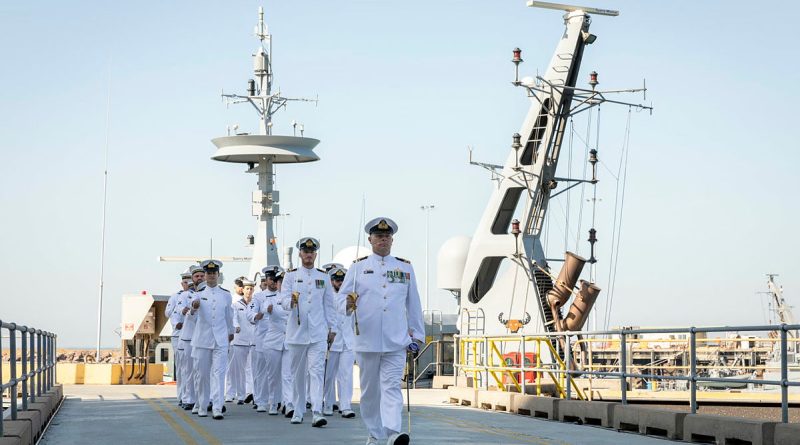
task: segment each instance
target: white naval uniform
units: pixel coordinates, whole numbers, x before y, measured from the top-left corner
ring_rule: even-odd
[[[191,343],[192,338],[196,324],[197,318],[197,314],[193,314],[188,309],[186,313],[183,317],[183,326],[180,335],[180,342],[179,349],[182,351],[180,376],[183,381],[182,385],[182,395],[181,400],[186,404],[195,404],[197,392],[197,382]],[[183,310],[189,308],[196,292],[190,290],[182,294]]]
[[[313,268],[309,269],[301,266],[286,273],[280,294],[280,305],[290,313],[287,322],[286,344],[290,352],[293,383],[295,415],[301,417],[308,398],[312,405],[312,412],[322,412],[322,406],[324,363],[328,332],[336,332],[336,309],[333,305],[333,289],[328,275],[322,270]],[[299,305],[291,309],[291,296],[294,291],[299,293]],[[310,394],[306,395],[306,378],[308,374],[310,382]]]
[[[248,309],[247,314],[248,320],[254,324],[254,342],[255,346],[254,355],[252,359],[253,364],[254,386],[254,404],[261,407],[267,405],[266,370],[266,352],[264,348],[264,343],[269,326],[265,311],[261,309],[264,301],[267,295],[273,296],[277,294],[277,291],[271,291],[267,289],[254,294]],[[264,313],[264,318],[258,320],[254,319],[259,312]]]
[[[176,395],[179,404],[183,403],[182,398],[182,389],[183,381],[180,372],[182,353],[182,347],[180,339],[181,329],[177,328],[178,323],[183,323],[183,315],[181,312],[184,306],[182,296],[186,291],[181,290],[170,297],[165,310],[165,315],[169,320],[172,327],[171,343],[173,354],[173,379],[176,383]]]
[[[249,304],[243,298],[232,304],[234,330],[238,330],[238,333],[234,333],[234,338],[232,342],[232,352],[230,355],[228,377],[232,390],[226,394],[232,399],[237,399],[243,401],[248,395],[253,393],[253,378],[251,366],[251,345],[253,344],[254,324],[248,320],[247,313]]]
[[[353,263],[347,273],[339,294],[340,311],[345,312],[346,295],[355,291],[359,297],[356,304],[360,335],[354,336],[354,350],[360,369],[360,385],[361,391],[360,408],[363,420],[371,436],[381,440],[401,431],[403,402],[400,384],[406,359],[406,349],[412,340],[424,341],[424,324],[420,300],[413,268],[410,263],[392,256],[383,257],[372,254]]]
[[[283,386],[283,357],[287,347],[285,343],[287,322],[289,314],[278,302],[279,298],[277,294],[270,293],[265,295],[264,299],[260,301],[258,311],[264,314],[262,321],[266,322],[267,330],[263,341],[262,348],[266,364],[264,386],[265,390],[264,399],[270,408],[275,408],[279,402],[287,403],[282,394]],[[270,304],[273,308],[270,314],[269,310]]]
[[[336,335],[328,353],[328,360],[325,374],[323,406],[327,410],[332,409],[333,405],[337,405],[337,385],[340,400],[339,410],[350,410],[353,390],[352,377],[354,358],[352,350],[354,340],[354,336],[352,315],[348,316],[343,313],[337,312]],[[344,296],[335,291],[332,304],[337,308],[339,302]]]
[[[200,301],[200,307],[196,310],[197,322],[192,339],[192,356],[197,359],[196,365],[197,381],[197,402],[201,411],[208,405],[210,398],[215,412],[221,412],[224,402],[225,377],[226,373],[229,336],[234,334],[233,315],[230,301],[231,297],[229,292],[219,286],[207,286],[204,290],[194,295],[193,301]]]

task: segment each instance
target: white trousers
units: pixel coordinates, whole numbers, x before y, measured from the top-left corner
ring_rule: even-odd
[[[351,409],[351,402],[353,395],[353,369],[355,358],[352,350],[348,350],[340,352],[339,359],[339,365],[336,374],[336,383],[338,394],[338,403],[339,409],[343,411]]]
[[[398,351],[379,353],[381,352],[356,352],[356,356],[360,369],[360,381],[361,393],[360,406],[361,416],[370,435],[380,440],[401,431],[403,402],[401,384],[407,352],[403,349]]]
[[[228,372],[228,379],[226,384],[226,399],[244,400],[248,394],[252,394],[252,375],[250,362],[251,358],[250,354],[251,348],[249,345],[231,345],[231,349]],[[227,387],[227,384],[231,386],[230,391]]]
[[[253,369],[253,376],[254,380],[253,387],[254,404],[259,406],[266,405],[266,369],[267,365],[266,358],[266,353],[258,350],[254,348],[253,351],[254,356]]]
[[[225,379],[227,363],[228,346],[226,345],[215,349],[197,348],[193,348],[193,356],[196,360],[197,401],[200,410],[206,409],[210,400],[215,411],[221,412],[224,402]]]
[[[229,345],[227,356],[227,369],[225,379],[225,399],[232,399],[234,390],[234,378],[230,375],[232,367],[233,353],[233,349],[232,345]]]
[[[180,357],[183,352],[179,349],[180,345],[180,337],[171,337],[171,344],[173,356],[173,380],[176,384],[176,395],[178,403],[182,403],[182,389],[181,384],[182,380],[180,377]]]
[[[328,356],[327,365],[325,371],[324,393],[323,400],[323,406],[326,408],[332,408],[336,403],[336,376],[341,352],[335,351],[328,351]]]
[[[312,404],[312,412],[321,412],[322,408],[322,400],[324,363],[326,346],[326,342],[322,341],[304,345],[299,345],[289,344],[288,347],[291,354],[291,360],[294,382],[294,396],[293,403],[296,414],[304,412],[307,399]],[[308,376],[310,380],[310,389],[308,395],[306,392],[306,377]]]
[[[281,375],[282,383],[281,388],[283,404],[289,409],[293,409],[294,407],[293,375],[292,371],[291,352],[287,349],[282,350],[281,367]]]
[[[192,347],[190,341],[180,340],[182,349],[182,352],[180,360],[181,368],[179,384],[181,387],[181,400],[187,404],[193,404],[196,400],[196,387],[194,367],[194,360],[192,356]]]
[[[265,385],[266,389],[265,399],[268,406],[276,405],[283,401],[282,388],[282,366],[283,350],[268,350],[264,353],[266,358],[266,374]]]

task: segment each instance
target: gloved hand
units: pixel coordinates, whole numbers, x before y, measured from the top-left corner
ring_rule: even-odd
[[[416,354],[419,352],[420,348],[417,342],[415,341],[411,341],[413,342],[409,344],[407,348],[408,351],[414,354]]]

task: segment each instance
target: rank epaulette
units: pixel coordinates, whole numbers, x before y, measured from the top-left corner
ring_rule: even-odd
[[[286,272],[294,272],[298,269],[296,268],[291,268],[293,269],[290,269]]]
[[[359,258],[352,262],[355,263],[359,262],[368,258],[368,256],[364,256],[364,257]]]
[[[324,273],[328,273],[323,269],[318,268],[315,270],[319,270],[317,271]]]
[[[410,261],[399,257],[395,257],[397,260],[408,264],[411,264]]]

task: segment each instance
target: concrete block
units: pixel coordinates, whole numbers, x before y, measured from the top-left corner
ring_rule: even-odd
[[[561,400],[559,403],[558,419],[563,422],[575,422],[585,424],[602,426],[608,428],[612,428],[614,424],[614,407],[619,403],[609,402],[570,400]]]
[[[478,391],[478,400],[476,404],[479,407],[485,409],[499,411],[512,412],[513,405],[515,396],[519,394],[502,391]]]
[[[539,418],[554,420],[558,420],[558,406],[561,399],[552,397],[525,395],[519,394],[515,396],[512,411],[522,415],[528,415]]]
[[[28,410],[26,411],[18,411],[17,415],[17,419],[30,422],[32,435],[34,441],[38,439],[42,429],[43,425],[41,414],[37,411]]]
[[[633,405],[620,405],[614,406],[614,428],[618,430],[631,431],[635,431],[645,435],[659,436],[674,440],[680,440],[683,436],[683,423],[684,419],[688,413],[683,412],[651,408]]]
[[[85,375],[85,363],[56,363],[56,380],[58,383],[75,384],[83,384]]]
[[[37,402],[28,404],[28,411],[37,411],[40,413],[40,417],[44,423],[51,417],[52,412],[49,408],[49,404],[40,402],[41,398],[36,398]]]
[[[64,395],[63,394],[63,385],[59,384],[55,384],[57,385],[53,385],[52,389],[55,389],[58,395],[59,399],[63,399]]]
[[[713,442],[724,445],[730,444],[771,445],[775,444],[774,439],[775,428],[777,423],[744,418],[696,414],[688,414],[684,420],[684,428],[683,437],[685,441],[702,442]]]
[[[780,423],[775,426],[774,439],[774,444],[779,445],[800,445],[800,424],[794,423]]]
[[[18,420],[14,421],[10,420],[3,420],[3,437],[5,438],[10,437],[19,440],[19,444],[28,445],[33,443],[33,436],[30,422],[23,420]]]
[[[432,389],[446,389],[450,387],[455,385],[455,376],[433,376]]]
[[[121,383],[122,370],[122,366],[118,364],[91,363],[85,365],[84,372],[84,384],[117,385]],[[59,381],[63,383],[60,379]]]
[[[473,389],[475,388],[459,387],[453,386],[448,389],[448,394],[450,403],[454,403],[463,406],[469,406],[476,407],[478,399],[477,390]]]
[[[21,439],[17,437],[0,437],[0,445],[23,445],[23,443]]]

